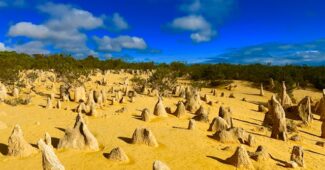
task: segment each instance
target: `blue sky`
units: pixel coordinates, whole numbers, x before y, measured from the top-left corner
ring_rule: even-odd
[[[102,59],[114,57],[118,57],[131,61],[149,61],[160,62],[183,61],[189,63],[207,62],[211,63],[222,62],[247,64],[246,63],[299,64],[318,65],[325,65],[325,1],[321,0],[114,0],[72,0],[68,1],[62,0],[47,1],[43,0],[0,0],[0,51],[5,50],[23,52],[31,54],[38,53],[48,54],[53,53],[63,53],[70,54],[78,58],[82,58],[91,55],[97,56]]]

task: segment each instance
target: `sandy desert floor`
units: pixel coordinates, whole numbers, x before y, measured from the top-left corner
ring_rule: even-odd
[[[103,109],[97,109],[104,116],[96,117],[84,116],[90,130],[96,137],[100,146],[100,150],[96,152],[67,149],[55,149],[56,154],[66,169],[74,169],[78,170],[85,169],[144,169],[152,169],[153,160],[161,160],[172,169],[184,170],[213,169],[237,169],[233,166],[225,163],[224,160],[232,155],[239,144],[233,143],[227,145],[209,137],[214,133],[207,131],[209,123],[197,122],[195,130],[187,130],[188,121],[194,115],[188,112],[185,118],[180,118],[170,115],[166,118],[157,118],[150,122],[145,122],[139,119],[142,109],[147,108],[152,112],[158,97],[151,97],[143,95],[138,95],[133,103],[118,104],[112,105],[108,101]],[[260,129],[265,114],[257,111],[258,106],[253,102],[267,102],[271,97],[272,93],[265,91],[265,96],[259,96],[259,89],[251,87],[251,83],[235,81],[238,87],[231,92],[223,88],[218,89],[218,94],[224,92],[226,97],[212,96],[209,89],[203,89],[201,95],[208,94],[214,104],[211,106],[204,103],[203,105],[209,112],[210,121],[217,116],[220,105],[230,106],[233,112],[234,126],[243,128],[255,136],[257,143],[255,147],[245,146],[248,151],[255,151],[258,144],[266,147],[274,159],[263,165],[252,160],[255,169],[287,169],[282,166],[284,161],[289,161],[292,148],[295,144],[303,146],[305,155],[306,169],[325,169],[325,149],[315,144],[318,141],[325,141],[320,138],[321,128],[321,121],[314,120],[310,128],[299,128],[299,134],[303,140],[298,142],[289,140],[285,142],[269,138],[271,133],[268,129]],[[57,145],[59,139],[63,137],[65,128],[73,126],[77,113],[71,110],[79,104],[72,102],[62,102],[62,109],[45,109],[46,100],[45,96],[35,95],[30,105],[11,106],[4,104],[0,104],[0,120],[8,126],[0,129],[0,169],[9,170],[20,169],[33,170],[42,169],[42,157],[40,152],[24,158],[19,158],[6,156],[8,139],[15,124],[19,124],[23,130],[25,139],[35,146],[37,142],[47,131],[52,137],[53,146]],[[159,144],[156,148],[143,145],[136,145],[128,143],[134,130],[139,127],[147,127],[152,130]],[[117,146],[121,146],[131,160],[127,163],[118,163],[108,160],[104,155]],[[314,90],[294,90],[294,96],[298,101],[307,95],[314,99],[321,98],[321,93]],[[128,74],[110,74],[107,78],[109,83],[108,87],[96,87],[108,89],[115,82],[122,82],[124,77],[132,77]],[[173,97],[163,99],[165,107],[170,107],[173,112],[176,108],[177,102],[185,99]],[[115,113],[123,107],[127,108],[124,113]],[[42,86],[41,91],[45,93],[52,93]],[[227,98],[233,92],[236,98]],[[59,95],[58,87],[55,92]],[[88,83],[87,90],[91,87]],[[222,149],[229,146],[228,150]],[[246,102],[241,99],[246,98]],[[316,119],[320,117],[315,115]]]

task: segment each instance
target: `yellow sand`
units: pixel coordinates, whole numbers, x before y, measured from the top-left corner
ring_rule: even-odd
[[[187,117],[180,119],[170,115],[166,118],[156,119],[150,122],[141,121],[135,117],[141,114],[141,110],[147,107],[152,112],[158,98],[139,95],[135,99],[135,103],[117,104],[113,106],[106,104],[105,108],[97,111],[107,116],[97,118],[89,117],[85,118],[91,131],[99,141],[100,151],[94,152],[65,149],[66,150],[55,150],[58,157],[66,169],[74,169],[78,170],[85,169],[152,169],[153,160],[160,160],[164,162],[172,169],[186,170],[211,169],[235,169],[234,166],[221,162],[233,154],[238,144],[224,144],[208,137],[213,134],[207,131],[209,124],[197,122],[195,130],[191,131],[186,129],[188,125],[188,121],[192,114],[187,113]],[[300,129],[300,135],[304,138],[302,142],[287,141],[287,142],[271,139],[269,130],[259,131],[265,113],[257,112],[257,104],[241,101],[245,97],[247,101],[260,102],[266,102],[273,95],[267,91],[264,97],[259,96],[259,89],[252,88],[249,83],[236,81],[238,87],[232,91],[218,89],[218,97],[211,96],[210,89],[203,89],[201,95],[208,94],[211,100],[218,103],[211,106],[203,104],[210,113],[210,121],[216,116],[220,105],[230,106],[233,111],[234,125],[254,134],[258,145],[264,145],[275,159],[288,162],[293,145],[302,145],[305,150],[305,161],[308,169],[325,169],[325,149],[316,145],[315,141],[324,141],[319,137],[321,123],[316,119],[310,128]],[[71,109],[77,107],[77,102],[62,103],[62,109],[46,109],[42,107],[46,102],[46,97],[36,95],[32,100],[31,105],[14,107],[0,103],[0,120],[8,125],[8,128],[0,130],[0,169],[17,169],[36,170],[42,168],[41,157],[40,153],[24,158],[18,158],[5,156],[8,138],[14,125],[17,124],[21,125],[26,140],[34,145],[47,131],[57,142],[64,134],[63,129],[73,126],[76,114]],[[147,127],[152,130],[160,146],[156,148],[141,145],[128,144],[125,140],[131,137],[136,127]],[[103,155],[119,145],[130,158],[130,163],[118,163],[107,160]],[[297,90],[294,94],[298,101],[307,94],[314,99],[320,99],[321,93],[313,90]],[[252,160],[256,169],[284,169],[277,160],[273,160],[267,165],[262,165]],[[177,102],[182,98],[164,98],[164,105],[170,107],[175,111]],[[107,78],[111,85],[115,82],[121,82],[126,75],[110,74]],[[126,112],[118,114],[114,111],[126,106]],[[251,147],[244,145],[248,151],[255,151],[257,146]],[[234,93],[235,99],[228,98],[230,93]],[[230,150],[222,150],[225,146],[230,146]],[[219,97],[221,92],[225,92],[225,97]],[[64,110],[67,106],[69,110]]]

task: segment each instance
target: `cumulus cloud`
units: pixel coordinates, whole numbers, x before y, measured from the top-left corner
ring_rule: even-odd
[[[212,29],[210,23],[205,20],[206,19],[201,16],[194,15],[191,15],[187,16],[174,19],[171,24],[171,27],[175,29],[183,30],[188,31],[192,31],[191,36],[190,34],[191,39],[195,42],[204,42],[209,41],[213,38],[212,37],[216,35],[216,31]]]
[[[325,64],[325,39],[321,39],[315,41],[304,43],[295,44],[273,43],[268,43],[245,47],[237,49],[233,49],[228,52],[219,55],[211,58],[206,62],[213,62],[211,63],[219,62],[223,62],[240,64],[263,63],[271,63],[276,65],[293,64],[323,65]]]
[[[138,37],[132,36],[134,37],[128,36],[119,36],[115,38],[112,38],[108,36],[105,36],[101,38],[98,37],[94,37],[94,39],[98,46],[98,50],[104,52],[119,52],[123,50],[124,49],[143,50],[147,48],[147,45],[144,39]]]
[[[190,15],[191,16],[187,16],[174,19],[171,25],[172,25],[172,27],[179,29],[194,31],[202,30],[206,29],[210,29],[210,25],[202,16]]]
[[[46,49],[45,50],[45,46],[42,42],[38,41],[31,41],[26,43],[20,44],[15,44],[10,46],[6,46],[5,44],[0,42],[0,51],[15,51],[19,53],[34,54],[48,54],[51,52]]]
[[[111,31],[120,31],[129,29],[129,26],[125,19],[118,13],[115,13],[111,16],[103,16],[103,17],[107,23],[108,26],[106,27]]]
[[[33,23],[29,22],[20,22],[10,27],[8,34],[11,36],[25,36],[30,38],[34,38],[43,39],[48,37],[51,32],[48,27],[47,27],[43,25],[34,25]]]
[[[20,53],[35,54],[48,54],[51,52],[49,51],[44,48],[44,44],[42,42],[38,41],[31,41],[24,44],[16,45],[14,45],[11,49],[10,47],[11,51],[15,51]]]
[[[13,25],[9,28],[8,35],[11,37],[26,37],[32,40],[30,42],[25,44],[17,45],[11,48],[20,52],[26,51],[26,53],[32,54],[37,52],[45,54],[50,52],[45,48],[53,49],[62,53],[67,53],[72,54],[77,57],[80,57],[88,55],[98,55],[98,53],[87,46],[88,38],[86,32],[89,30],[100,28],[110,28],[109,30],[119,31],[128,29],[129,25],[119,13],[114,13],[113,15],[109,16],[102,15],[101,17],[94,16],[91,12],[74,7],[70,5],[62,4],[46,3],[37,7],[40,12],[47,14],[48,18],[46,21],[40,24],[36,24],[31,22],[19,22]],[[102,38],[95,37],[94,40],[98,46],[97,49],[101,51],[110,52],[119,52],[125,49],[131,49],[140,50],[148,48],[145,42],[141,37],[120,36],[113,38],[106,36]]]
[[[75,8],[69,5],[59,4],[47,3],[38,7],[40,11],[49,15],[49,19],[45,23],[41,24],[34,24],[30,22],[20,22],[15,24],[11,26],[9,30],[8,35],[12,37],[22,36],[30,38],[38,42],[42,41],[43,44],[50,45],[54,47],[55,49],[62,50],[62,52],[72,53],[80,55],[81,54],[88,55],[94,52],[86,46],[87,35],[81,31],[94,29],[102,26],[103,22],[101,18],[95,16],[87,11]]]
[[[198,43],[211,41],[217,33],[217,27],[221,24],[225,17],[227,17],[236,4],[236,0],[191,0],[186,3],[180,5],[180,10],[186,13],[186,15],[181,17],[175,18],[170,25],[173,28],[191,32],[190,37],[193,41]]]
[[[0,42],[0,51],[6,51],[7,49],[5,46],[5,44]]]
[[[103,21],[100,17],[96,17],[91,13],[87,11],[75,8],[69,5],[61,4],[47,3],[44,5],[42,5],[38,7],[39,10],[50,15],[52,17],[51,18],[46,24],[48,27],[54,30],[63,30],[82,29],[93,29],[103,25]]]

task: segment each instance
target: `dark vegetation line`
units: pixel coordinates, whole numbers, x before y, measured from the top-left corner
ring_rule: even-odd
[[[313,86],[320,90],[325,88],[325,66],[298,66],[292,65],[280,66],[264,65],[260,64],[244,65],[222,64],[196,64],[190,65],[179,62],[157,64],[153,62],[139,62],[135,63],[126,62],[120,59],[99,60],[98,58],[90,56],[84,59],[77,60],[71,56],[65,56],[60,54],[47,56],[41,55],[35,55],[31,56],[26,54],[19,54],[15,52],[0,52],[0,81],[8,85],[13,84],[18,80],[18,74],[20,70],[30,69],[53,70],[59,75],[63,75],[67,74],[72,75],[82,75],[89,74],[89,71],[95,69],[105,70],[110,69],[143,69],[141,70],[151,69],[164,70],[164,72],[171,72],[178,77],[186,76],[195,81],[207,80],[213,85],[213,81],[228,80],[245,80],[257,83],[263,83],[268,84],[271,77],[276,82],[286,81],[287,87],[293,87],[298,84],[300,87]]]

